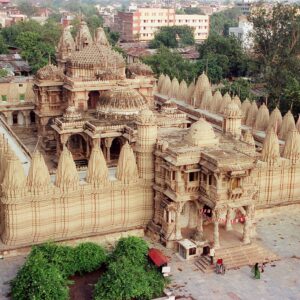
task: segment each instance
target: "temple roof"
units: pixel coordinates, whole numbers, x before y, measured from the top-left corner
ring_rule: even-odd
[[[68,60],[68,64],[69,63],[73,65],[86,67],[87,66],[99,66],[105,69],[116,69],[121,67],[125,67],[125,63],[124,59],[121,54],[113,50],[109,47],[95,44],[92,44],[85,47],[81,51],[76,51],[72,54]]]
[[[197,122],[193,123],[189,130],[187,135],[185,136],[185,140],[195,146],[205,146],[209,145],[218,144],[218,140],[211,125],[204,118],[200,118]]]
[[[106,91],[101,94],[99,106],[97,108],[98,113],[111,114],[120,114],[127,115],[138,114],[140,110],[147,108],[147,103],[143,96],[136,90],[131,88],[125,87],[114,87],[110,91]]]
[[[61,81],[65,80],[64,79],[64,76],[63,71],[56,66],[50,63],[38,70],[35,76],[35,78],[42,80]]]

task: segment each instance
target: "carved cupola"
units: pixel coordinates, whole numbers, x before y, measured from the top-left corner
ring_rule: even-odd
[[[26,178],[23,167],[20,161],[11,150],[7,152],[6,158],[7,160],[5,166],[5,171],[3,180],[2,185],[2,189],[3,197],[7,202],[14,201],[14,198],[18,198],[20,201],[26,194]]]
[[[242,102],[241,107],[241,108],[243,115],[242,124],[245,124],[246,122],[246,121],[250,107],[251,107],[251,103],[247,98]]]
[[[82,21],[80,23],[79,29],[76,36],[75,40],[76,50],[81,50],[87,46],[92,45],[93,42],[91,34],[87,25],[86,22]]]
[[[231,103],[232,100],[229,94],[229,93],[226,92],[223,97],[222,100],[219,110],[219,113],[222,114],[224,113],[225,109],[226,106],[230,103]]]
[[[68,26],[64,28],[58,44],[57,51],[57,59],[60,60],[64,60],[71,55],[72,52],[75,51],[75,42],[71,34],[69,25]]]
[[[263,103],[258,110],[256,117],[255,123],[254,124],[254,128],[255,130],[264,131],[267,129],[269,122],[269,111],[266,105]]]
[[[76,169],[76,166],[71,153],[67,148],[65,145],[61,154],[59,160],[56,174],[55,185],[61,189],[63,191],[75,190],[79,188],[79,177],[78,173]]]
[[[213,98],[213,102],[211,106],[211,111],[215,113],[218,113],[220,109],[222,102],[223,99],[222,96],[221,92],[218,90],[214,93]]]
[[[110,46],[105,33],[104,29],[101,27],[99,27],[98,29],[97,27],[95,39],[95,43],[100,46]]]
[[[277,134],[278,134],[281,128],[282,122],[282,116],[280,111],[277,106],[272,112],[270,116],[268,127],[267,131],[268,130],[273,127],[273,128],[277,128],[276,133]]]
[[[283,157],[287,159],[291,160],[295,163],[300,157],[300,136],[299,132],[295,129],[289,132],[285,145],[283,153]]]
[[[28,189],[33,195],[37,195],[46,194],[50,192],[50,177],[49,172],[42,155],[39,151],[35,151],[32,157],[32,159],[27,179],[27,185]]]
[[[196,83],[194,92],[195,104],[196,107],[200,107],[201,104],[204,91],[208,88],[210,88],[210,83],[208,78],[206,74],[203,72],[198,78]]]
[[[162,89],[162,85],[163,85],[165,79],[165,75],[163,74],[162,73],[159,77],[157,85],[158,92],[161,93]]]
[[[277,136],[273,128],[271,128],[267,133],[263,143],[263,147],[262,151],[261,160],[263,161],[271,164],[275,163],[280,159],[279,142]]]
[[[98,146],[94,146],[91,153],[88,165],[88,168],[86,177],[86,181],[91,184],[95,187],[100,186],[102,186],[108,183],[108,168],[102,150]]]
[[[240,138],[241,134],[241,121],[243,116],[241,110],[236,102],[232,100],[229,104],[225,107],[223,117],[223,122],[222,126],[223,128],[223,132],[232,136],[236,138]]]
[[[257,105],[255,101],[253,101],[250,108],[249,109],[246,121],[246,126],[253,127],[254,124],[256,120],[257,112],[258,114],[258,109]]]
[[[123,147],[122,147],[119,158],[116,173],[116,178],[124,183],[129,183],[136,182],[139,178],[137,166],[135,156],[132,149],[130,145],[129,145],[127,141]]]
[[[283,119],[279,134],[279,138],[282,140],[286,140],[288,136],[289,132],[295,128],[295,121],[293,116],[290,110],[284,115]]]

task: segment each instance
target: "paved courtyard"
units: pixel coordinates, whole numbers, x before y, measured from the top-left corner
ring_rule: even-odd
[[[271,299],[296,300],[300,299],[300,210],[291,209],[291,212],[284,212],[271,217],[270,216],[262,218],[258,223],[257,231],[259,240],[267,247],[281,257],[281,261],[268,264],[260,280],[254,280],[251,275],[251,268],[247,266],[236,270],[229,270],[224,276],[215,274],[204,274],[196,268],[192,262],[184,262],[178,259],[176,255],[170,251],[163,251],[168,255],[172,255],[172,279],[171,288],[177,299],[186,300],[211,299],[234,300],[243,299],[256,300]],[[17,271],[24,261],[24,257],[17,257],[0,260],[0,300],[8,299],[6,296],[9,291],[9,286],[7,282],[13,278]]]

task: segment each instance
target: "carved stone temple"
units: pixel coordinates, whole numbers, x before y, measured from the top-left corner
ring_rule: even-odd
[[[124,58],[110,46],[102,29],[98,29],[94,39],[83,21],[74,40],[68,28],[64,30],[57,49],[57,66],[49,64],[37,72],[33,83],[34,99],[31,104],[35,116],[33,124],[22,125],[22,131],[35,130],[36,145],[34,151],[27,151],[28,140],[18,136],[20,125],[7,126],[8,120],[2,119],[2,125],[11,136],[0,135],[0,232],[1,242],[6,246],[17,247],[35,244],[50,240],[58,241],[142,229],[168,247],[176,247],[177,241],[186,238],[201,241],[206,239],[206,227],[212,227],[215,247],[222,247],[222,231],[234,231],[233,219],[243,218],[241,243],[249,244],[255,232],[255,210],[270,210],[276,207],[300,203],[300,143],[299,126],[289,111],[283,118],[277,108],[270,114],[265,104],[258,108],[256,103],[245,100],[242,104],[239,98],[213,91],[206,74],[200,75],[196,83],[187,84],[162,74],[157,82],[150,68],[141,63],[126,65]],[[29,158],[27,163],[21,162],[17,145]],[[0,112],[7,110],[7,105],[0,104]],[[17,106],[11,105],[9,109],[17,110]],[[12,144],[12,136],[16,142]]]

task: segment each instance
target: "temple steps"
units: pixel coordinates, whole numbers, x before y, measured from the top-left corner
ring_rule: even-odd
[[[248,265],[253,265],[256,263],[265,263],[275,261],[280,259],[276,254],[262,246],[254,242],[253,244],[237,246],[229,248],[216,250],[215,260],[216,262],[218,258],[222,258],[227,270],[237,268]],[[195,261],[195,265],[199,268],[198,269],[204,273],[210,273],[214,271],[214,266],[210,266],[210,260],[209,256],[201,256]]]

